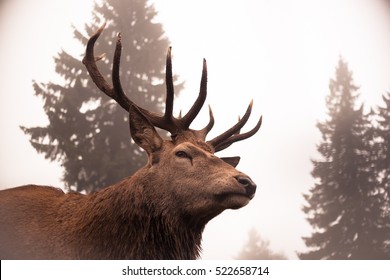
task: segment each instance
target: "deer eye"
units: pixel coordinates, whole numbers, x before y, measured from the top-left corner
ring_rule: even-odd
[[[178,157],[181,158],[187,158],[191,159],[191,158],[186,152],[182,151],[178,151],[174,154]]]

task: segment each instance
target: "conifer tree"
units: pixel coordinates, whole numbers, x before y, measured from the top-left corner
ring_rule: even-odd
[[[56,71],[64,80],[64,84],[34,82],[35,94],[43,99],[45,112],[50,123],[43,127],[21,128],[29,136],[31,144],[39,153],[43,153],[47,159],[60,161],[64,169],[63,180],[68,189],[90,192],[102,188],[130,175],[146,162],[143,152],[131,141],[128,122],[128,113],[97,89],[81,61],[84,54],[75,57],[63,50],[55,57]],[[84,47],[89,37],[105,22],[108,24],[96,44],[96,54],[106,53],[105,58],[97,64],[107,81],[111,80],[112,59],[118,32],[122,34],[121,82],[126,93],[135,103],[149,110],[156,112],[162,111],[161,102],[165,97],[164,77],[165,73],[165,55],[169,44],[161,24],[155,22],[156,10],[145,0],[109,0],[95,5],[93,16],[95,23],[85,26],[86,34],[78,30],[74,30],[75,37]],[[177,85],[176,92],[180,91],[183,85]]]
[[[381,224],[381,210],[383,206],[383,194],[380,190],[371,154],[373,147],[373,128],[369,121],[369,115],[364,115],[363,106],[356,105],[358,87],[354,85],[352,74],[349,70],[347,63],[340,59],[336,68],[335,79],[331,79],[329,84],[330,94],[327,98],[328,119],[317,125],[322,134],[322,141],[318,147],[318,151],[323,157],[319,160],[313,160],[312,176],[316,179],[315,184],[305,198],[308,204],[303,208],[309,222],[313,228],[312,236],[303,239],[310,251],[299,254],[300,259],[376,259],[385,258],[383,251],[383,242],[384,236]]]
[[[280,260],[287,259],[287,257],[281,253],[273,252],[270,247],[270,241],[263,239],[260,235],[255,229],[251,229],[249,233],[249,237],[248,241],[240,253],[237,259],[246,260]]]
[[[379,106],[377,112],[377,127],[375,135],[376,142],[375,156],[378,182],[380,187],[380,190],[383,194],[383,202],[384,200],[382,215],[383,220],[382,225],[384,233],[383,249],[386,259],[390,259],[390,92],[383,96],[384,107]]]

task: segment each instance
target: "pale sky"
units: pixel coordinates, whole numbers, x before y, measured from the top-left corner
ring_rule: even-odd
[[[204,233],[203,259],[227,259],[236,257],[247,240],[249,230],[255,227],[264,238],[270,239],[273,250],[285,252],[290,258],[296,258],[295,252],[306,249],[300,237],[309,234],[310,229],[301,210],[304,201],[302,196],[313,184],[311,159],[317,158],[316,147],[320,140],[320,134],[314,125],[325,118],[325,97],[328,92],[328,84],[340,56],[348,62],[356,84],[360,86],[361,100],[371,106],[380,104],[382,94],[390,90],[390,10],[383,0],[342,0],[214,1],[153,0],[159,13],[158,20],[163,23],[173,49],[173,69],[187,85],[176,105],[176,110],[187,108],[196,97],[201,72],[202,58],[206,58],[208,63],[209,81],[207,103],[212,105],[216,121],[211,137],[229,127],[242,115],[251,99],[254,98],[254,109],[250,125],[254,125],[260,115],[264,117],[263,126],[255,136],[224,151],[226,155],[241,155],[241,160],[238,169],[251,176],[258,186],[256,197],[244,208],[234,211],[226,211],[208,224]],[[41,125],[47,123],[41,100],[33,96],[32,79],[40,82],[57,81],[52,57],[63,49],[81,59],[85,49],[73,37],[71,25],[81,28],[90,18],[92,1],[69,0],[65,1],[43,0],[8,0],[0,2],[0,127],[1,131],[0,188],[7,188],[29,183],[61,186],[61,170],[58,164],[47,161],[33,149],[19,127]],[[195,125],[204,125],[207,121],[207,113],[204,109]]]

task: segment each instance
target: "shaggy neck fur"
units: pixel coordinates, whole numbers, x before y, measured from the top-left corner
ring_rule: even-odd
[[[142,184],[129,186],[129,178],[117,184],[85,197],[87,201],[84,205],[89,205],[81,217],[72,217],[78,220],[75,234],[81,237],[76,240],[72,239],[66,242],[73,242],[73,249],[78,258],[83,259],[193,259],[199,258],[202,232],[206,223],[194,220],[179,214],[168,208],[162,209],[161,205],[152,204],[147,192]],[[78,211],[64,211],[68,213],[74,213]],[[109,190],[116,187],[115,192]]]

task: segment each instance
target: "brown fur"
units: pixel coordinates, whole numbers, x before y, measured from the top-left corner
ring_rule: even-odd
[[[194,259],[199,256],[202,232],[207,222],[227,208],[239,208],[249,202],[250,197],[246,196],[245,186],[237,182],[236,176],[246,176],[212,154],[188,142],[181,143],[175,146],[171,141],[164,141],[162,149],[152,155],[158,163],[150,164],[138,171],[135,175],[102,190],[88,195],[73,193],[65,194],[62,190],[50,187],[31,185],[0,191],[0,259]],[[179,150],[185,151],[193,159],[181,158],[174,154]]]
[[[114,88],[107,83],[97,68],[93,51],[94,44],[104,28],[104,24],[88,41],[86,55],[83,61],[96,85],[106,94],[115,100],[129,112],[130,130],[133,140],[148,153],[148,164],[132,176],[92,194],[69,193],[65,194],[62,190],[50,187],[30,185],[0,191],[0,259],[194,259],[199,257],[202,233],[206,223],[226,209],[237,209],[246,205],[254,197],[256,186],[249,177],[233,168],[238,164],[239,157],[226,158],[222,159],[215,156],[214,152],[224,149],[233,143],[250,137],[260,129],[261,117],[255,128],[241,135],[239,131],[249,118],[252,102],[243,117],[230,129],[210,141],[205,142],[205,137],[212,127],[214,120],[210,109],[210,122],[203,130],[191,130],[189,126],[200,110],[206,97],[207,75],[206,63],[204,60],[200,93],[192,108],[183,118],[173,118],[172,111],[174,98],[170,48],[167,57],[167,102],[164,116],[158,116],[133,104],[122,91],[119,80],[120,36],[117,41],[112,77]],[[155,126],[171,132],[172,140],[163,140],[155,130]]]

